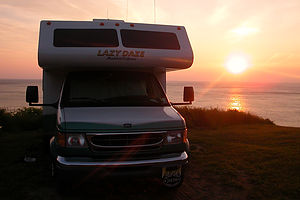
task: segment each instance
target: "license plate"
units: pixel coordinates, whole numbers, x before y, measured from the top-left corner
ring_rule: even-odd
[[[181,166],[180,166],[176,169],[172,170],[168,170],[166,167],[162,168],[162,178],[167,177],[180,177],[181,175]]]

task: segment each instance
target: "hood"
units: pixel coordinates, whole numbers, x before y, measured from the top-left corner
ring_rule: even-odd
[[[61,109],[61,117],[59,127],[67,131],[80,131],[111,132],[120,131],[122,132],[135,131],[164,130],[185,129],[185,122],[178,112],[174,108],[170,106],[164,107],[66,107]]]

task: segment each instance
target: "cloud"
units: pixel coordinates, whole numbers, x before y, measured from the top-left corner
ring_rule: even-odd
[[[213,66],[207,68],[203,76],[216,72],[214,66],[219,65],[225,55],[234,50],[243,50],[250,53],[260,61],[264,61],[271,57],[270,52],[287,52],[286,56],[276,56],[270,60],[271,65],[286,59],[295,64],[300,62],[299,54],[300,50],[300,23],[299,16],[300,0],[290,0],[286,1],[278,0],[269,1],[269,0],[254,1],[248,0],[215,0],[207,1],[191,0],[187,1],[177,0],[156,0],[157,23],[182,25],[186,27],[194,52],[195,60],[192,70],[198,66]],[[91,20],[95,18],[106,18],[108,9],[110,19],[126,19],[126,0],[53,0],[49,1],[33,0],[0,0],[0,54],[1,60],[0,67],[11,65],[17,59],[24,59],[28,64],[26,70],[30,71],[35,69],[37,50],[39,23],[41,19],[58,20]],[[153,23],[153,0],[129,0],[128,21],[146,23]],[[17,64],[13,71],[19,72]],[[0,76],[6,76],[2,69]],[[27,54],[21,58],[20,53]],[[9,52],[17,52],[13,54]]]
[[[208,19],[209,24],[216,25],[224,21],[229,15],[228,6],[224,6],[220,7],[217,7],[214,11],[213,13]]]
[[[0,49],[11,49],[21,45],[31,46],[29,49],[35,49],[36,47],[39,28],[39,22],[44,19],[57,20],[91,20],[94,18],[106,18],[106,8],[112,8],[117,13],[122,13],[119,6],[113,2],[108,0],[99,2],[94,0],[77,1],[63,0],[53,0],[49,1],[29,0],[24,1],[14,0],[1,0],[0,5],[0,35],[1,33],[0,42]]]
[[[258,28],[254,27],[250,27],[242,25],[242,26],[236,28],[230,31],[237,36],[243,37],[246,36],[255,34],[259,32],[260,30]]]

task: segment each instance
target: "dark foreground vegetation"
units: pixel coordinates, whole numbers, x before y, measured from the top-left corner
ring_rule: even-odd
[[[204,108],[186,107],[176,107],[177,110],[185,119],[188,127],[198,128],[211,129],[219,128],[228,126],[245,124],[249,125],[250,124],[275,124],[268,119],[263,118],[252,114],[248,112],[243,112],[235,110],[229,110],[225,111],[220,109],[214,108],[208,109]]]
[[[21,131],[36,130],[42,128],[42,109],[32,108],[27,108],[19,109],[13,112],[8,112],[7,110],[3,109],[0,108],[0,127],[1,127],[0,131]]]
[[[0,131],[0,199],[159,199],[269,199],[300,199],[300,128],[279,127],[261,118],[254,123],[240,123],[236,125],[224,124],[211,127],[214,129],[197,124],[196,114],[192,117],[187,115],[178,109],[187,118],[187,122],[190,127],[189,138],[191,143],[192,157],[183,185],[176,190],[167,190],[162,188],[158,179],[132,178],[120,179],[101,179],[97,178],[79,179],[66,193],[59,193],[54,180],[50,175],[50,164],[47,149],[43,141],[43,135],[41,131]],[[23,162],[25,154],[30,155],[37,158],[36,162],[30,163]],[[189,119],[195,120],[192,124]]]

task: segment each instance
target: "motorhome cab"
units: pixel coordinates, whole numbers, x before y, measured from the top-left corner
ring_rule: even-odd
[[[31,106],[40,105],[44,107],[43,112],[44,116],[57,115],[56,134],[51,140],[50,146],[53,163],[53,172],[59,172],[58,176],[62,176],[65,172],[77,170],[95,171],[107,175],[125,174],[129,175],[138,174],[150,174],[161,178],[164,186],[175,187],[182,183],[184,170],[189,158],[189,145],[185,121],[172,105],[177,104],[190,104],[194,97],[193,88],[187,86],[184,91],[184,100],[188,103],[171,103],[166,96],[166,71],[188,69],[193,63],[193,52],[185,28],[181,26],[173,26],[150,24],[128,23],[118,20],[94,20],[92,21],[41,21],[40,28],[38,56],[39,65],[43,70],[43,104],[33,104],[38,102],[37,86],[31,86],[27,88],[26,100]]]

